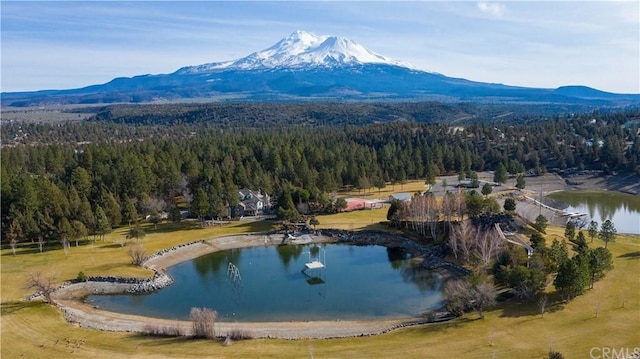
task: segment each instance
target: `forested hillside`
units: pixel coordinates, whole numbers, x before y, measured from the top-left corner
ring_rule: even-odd
[[[228,205],[237,203],[237,189],[245,187],[261,190],[277,198],[284,190],[295,193],[295,200],[319,203],[318,210],[330,208],[330,192],[346,187],[365,189],[384,187],[385,183],[400,183],[409,179],[431,179],[438,175],[493,170],[502,165],[512,174],[521,173],[539,174],[548,170],[595,169],[610,171],[638,172],[640,168],[639,110],[614,113],[594,113],[550,117],[524,123],[498,124],[471,123],[463,126],[439,123],[419,123],[415,121],[394,121],[380,124],[331,126],[320,124],[259,126],[196,124],[148,125],[142,120],[134,120],[135,124],[91,121],[87,122],[43,124],[4,123],[1,174],[3,240],[18,233],[20,240],[52,240],[108,231],[112,228],[135,221],[138,217],[176,208],[175,197],[185,198],[187,207],[192,202],[202,203],[207,215],[222,216]],[[140,113],[138,117],[166,115]]]

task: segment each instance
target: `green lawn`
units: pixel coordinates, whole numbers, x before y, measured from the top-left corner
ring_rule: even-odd
[[[49,249],[40,255],[36,246],[21,247],[15,257],[8,248],[1,251],[1,358],[122,358],[154,358],[158,357],[185,358],[217,357],[232,358],[262,357],[267,358],[392,358],[542,358],[552,348],[563,353],[566,358],[588,358],[590,349],[595,346],[637,348],[640,337],[640,236],[619,236],[616,242],[609,245],[614,257],[615,269],[582,296],[567,304],[555,301],[549,305],[549,312],[541,318],[535,304],[506,303],[486,314],[482,321],[473,313],[448,323],[411,327],[378,336],[327,340],[252,340],[235,343],[227,347],[216,341],[148,337],[130,333],[114,333],[83,329],[65,321],[60,311],[40,302],[27,303],[21,300],[30,292],[22,287],[28,272],[39,271],[55,274],[59,281],[73,279],[80,270],[89,275],[110,274],[132,276],[149,276],[149,271],[130,265],[127,249],[116,242],[123,238],[124,228],[109,235],[105,242],[71,248],[67,257],[61,249]],[[258,222],[235,222],[225,226],[200,229],[195,226],[174,227],[170,224],[162,224],[157,231],[145,226],[148,235],[141,241],[148,252],[195,240],[231,234],[270,230],[270,225]],[[353,229],[374,227],[386,217],[386,209],[318,217],[322,227]],[[548,243],[554,234],[561,234],[563,229],[551,228]]]

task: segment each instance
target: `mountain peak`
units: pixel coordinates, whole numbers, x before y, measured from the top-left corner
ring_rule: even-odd
[[[413,69],[411,65],[394,60],[367,49],[354,41],[345,38],[325,35],[320,36],[301,30],[299,30],[282,39],[272,46],[261,51],[253,53],[243,58],[231,61],[187,67],[178,71],[182,73],[204,73],[219,70],[246,70],[288,68],[336,67],[341,65],[374,64],[382,64],[405,67]]]

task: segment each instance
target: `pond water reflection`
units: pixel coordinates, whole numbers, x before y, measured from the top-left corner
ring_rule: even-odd
[[[615,192],[564,191],[550,194],[550,198],[571,204],[565,211],[572,212],[579,212],[588,214],[587,223],[591,220],[595,220],[600,224],[608,218],[614,223],[618,233],[627,233],[640,234],[640,196]]]
[[[213,253],[169,268],[168,272],[175,280],[174,284],[155,293],[137,295],[89,296],[86,301],[102,308],[119,312],[174,319],[187,319],[191,307],[207,307],[217,310],[221,321],[266,321],[375,319],[417,316],[425,311],[439,307],[442,303],[441,292],[443,279],[439,273],[423,269],[410,259],[408,254],[401,248],[388,248],[380,246],[358,246],[334,244],[326,244],[314,250],[312,245],[278,247],[274,246],[237,249]],[[327,266],[322,269],[302,270],[311,257],[319,254],[319,259]],[[238,269],[233,269],[229,262]]]

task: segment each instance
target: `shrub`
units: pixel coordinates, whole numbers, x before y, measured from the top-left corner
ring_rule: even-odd
[[[228,332],[226,337],[234,341],[250,339],[254,338],[253,337],[252,333],[249,331],[236,328],[235,328]]]
[[[215,322],[217,318],[217,312],[211,309],[207,308],[202,308],[192,307],[190,314],[190,318],[193,324],[193,336],[198,338],[202,338],[213,339],[216,337],[215,332]]]
[[[80,271],[77,276],[76,281],[80,282],[84,282],[88,279],[87,278],[86,274],[82,271]]]
[[[177,337],[184,336],[183,329],[178,326],[165,326],[151,325],[147,325],[144,329],[144,333],[151,336],[164,337]]]
[[[141,265],[143,264],[146,257],[146,253],[144,249],[141,245],[134,245],[129,248],[129,249],[128,253],[132,259],[132,264],[137,265]]]

